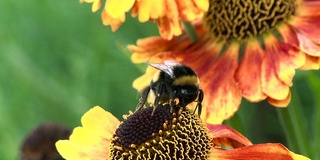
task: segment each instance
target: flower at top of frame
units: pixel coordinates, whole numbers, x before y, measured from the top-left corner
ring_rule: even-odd
[[[101,14],[102,21],[104,25],[111,25],[112,31],[116,31],[125,20],[126,18],[126,13],[131,10],[131,15],[135,18],[137,15],[140,22],[152,21],[157,23],[159,30],[161,36],[166,39],[170,39],[174,36],[179,36],[182,32],[182,21],[192,22],[201,19],[207,10],[209,5],[208,0],[156,0],[158,1],[150,0],[106,0],[105,5]],[[101,7],[102,0],[80,0],[80,2],[85,2],[92,3],[92,11],[95,12]]]
[[[282,0],[269,2],[264,0],[260,1],[247,1],[227,0],[223,2],[215,0],[209,0],[209,8],[202,21],[193,24],[199,38],[195,43],[184,33],[180,36],[173,37],[170,41],[159,37],[150,37],[138,40],[136,45],[129,45],[128,48],[133,53],[131,58],[134,63],[140,63],[144,62],[155,63],[162,63],[166,60],[173,60],[191,67],[197,74],[200,80],[200,87],[204,92],[204,105],[202,117],[204,121],[211,123],[219,123],[231,117],[239,108],[242,98],[252,102],[258,102],[266,100],[272,105],[278,107],[285,107],[290,103],[291,97],[290,88],[293,84],[292,80],[295,74],[296,69],[307,70],[316,69],[320,69],[320,0],[311,1],[293,0],[286,1]],[[152,77],[156,70],[149,66],[145,74],[134,81],[133,85],[139,92],[149,84]]]

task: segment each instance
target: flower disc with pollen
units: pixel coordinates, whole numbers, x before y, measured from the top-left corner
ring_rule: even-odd
[[[214,0],[209,0],[210,4],[210,7],[205,17],[206,24],[210,31],[212,35],[220,40],[227,41],[235,39],[236,40],[241,40],[260,35],[269,30],[273,28],[279,23],[293,15],[295,11],[295,0],[281,0],[273,1],[261,0],[255,1],[241,0],[243,1],[235,0],[226,0],[222,1]]]
[[[206,130],[198,116],[191,113],[187,109],[174,106],[173,109],[168,105],[159,105],[152,116],[151,115],[153,108],[149,107],[136,112],[128,117],[119,127],[116,132],[111,143],[110,159],[187,159],[207,159],[212,144],[211,143]]]

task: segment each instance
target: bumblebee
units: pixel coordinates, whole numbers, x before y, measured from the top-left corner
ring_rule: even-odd
[[[200,116],[202,108],[203,92],[199,87],[199,79],[195,72],[189,67],[173,61],[166,60],[163,64],[158,63],[152,64],[148,64],[151,66],[159,70],[159,71],[155,73],[151,81],[149,86],[142,91],[140,101],[137,106],[136,111],[140,110],[148,100],[149,104],[153,104],[154,108],[152,114],[153,115],[157,105],[160,104],[168,103],[172,106],[176,103],[175,100],[178,99],[178,103],[176,106],[182,107],[186,107],[190,103],[197,99],[197,104],[195,110],[198,109],[198,115]]]

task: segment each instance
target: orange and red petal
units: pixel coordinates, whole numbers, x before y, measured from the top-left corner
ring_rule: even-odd
[[[209,134],[212,139],[212,143],[213,142],[215,146],[227,146],[233,148],[244,147],[242,146],[252,145],[252,144],[247,138],[237,131],[228,126],[220,124],[211,124],[207,123],[207,126],[209,130]]]
[[[99,159],[106,159],[108,156],[108,151],[112,136],[115,130],[119,124],[119,120],[110,113],[97,106],[85,113],[81,119],[82,127],[76,127],[73,131],[72,135],[69,138],[69,140],[59,140],[56,144],[57,149],[62,156],[66,159],[92,159],[93,157]]]
[[[241,159],[262,160],[271,160],[269,159],[278,160],[309,160],[309,158],[303,156],[298,154],[296,154],[287,149],[286,147],[281,144],[275,143],[267,143],[263,144],[259,144],[251,145],[234,149],[230,150],[225,150],[217,148],[212,149],[210,155],[210,159],[213,160],[217,159],[218,160],[228,160]]]
[[[177,2],[172,0],[165,0],[166,2],[166,14],[164,17],[160,18],[157,20],[160,34],[163,38],[170,40],[174,36],[179,36],[182,32],[182,27],[181,20],[179,16],[179,12],[177,4]],[[166,30],[167,28],[167,32]]]
[[[295,63],[295,55],[296,53],[300,54],[298,50],[297,51],[295,47],[291,46],[287,43],[281,42],[276,38],[271,35],[265,38],[265,47],[263,60],[261,65],[262,89],[265,94],[269,97],[273,99],[279,100],[283,100],[287,98],[290,92],[289,88],[292,84],[292,79],[295,73],[295,68],[297,67]]]
[[[247,138],[237,131],[225,125],[219,124],[220,125],[208,124],[207,122],[208,132],[209,136],[212,138],[212,142],[214,146],[211,150],[209,160],[223,160],[246,159],[267,160],[271,159],[300,160],[309,160],[309,158],[303,156],[292,152],[285,147],[281,144],[275,143],[255,144],[253,145]],[[233,149],[221,149],[225,147],[230,147]]]
[[[289,26],[285,24],[278,26],[278,31],[282,37],[281,36],[281,41],[273,35],[266,35],[264,40],[265,48],[263,49],[260,45],[257,39],[252,39],[247,42],[241,62],[235,76],[243,95],[247,99],[252,102],[257,102],[267,98],[270,103],[279,107],[285,107],[290,101],[290,92],[289,87],[292,86],[292,80],[295,73],[295,69],[299,68],[305,64],[306,60],[306,56],[299,48],[299,41],[296,36],[296,32]]]
[[[303,3],[299,4],[298,3],[299,7],[297,7],[296,15],[300,17],[308,17],[319,16],[320,14],[320,1],[318,0],[304,0]]]
[[[182,34],[183,29],[181,21],[184,20],[190,22],[196,21],[201,19],[208,8],[209,4],[208,0],[202,0],[198,1],[190,0],[181,1],[173,0],[161,0],[157,1],[147,0],[138,1],[133,5],[131,14],[133,17],[137,16],[140,22],[152,21],[157,22],[160,34],[164,39],[171,40],[174,36],[178,36]]]
[[[160,37],[147,37],[149,38],[141,39],[137,40],[137,45],[128,45],[127,48],[132,52],[131,61],[134,63],[138,63],[147,62],[150,58],[151,57],[158,52],[165,50],[165,49],[170,43],[171,42]]]
[[[298,40],[299,38],[300,45],[300,49],[307,54],[311,56],[320,57],[320,45],[313,42],[312,40],[302,33],[299,33],[298,31],[297,36]]]
[[[263,93],[261,85],[261,65],[263,58],[263,51],[260,46],[257,40],[253,40],[253,41],[248,42],[246,46],[246,51],[242,58],[241,62],[236,72],[235,77],[236,81],[237,81],[242,93],[242,96],[252,102],[257,102],[266,99],[267,96]]]
[[[283,41],[282,43],[278,43],[280,46],[281,53],[284,57],[284,60],[286,60],[288,65],[296,69],[300,67],[304,64],[305,64],[305,55],[299,46],[301,43],[298,37],[297,36],[297,32],[290,26],[286,24],[282,24],[278,29],[278,30],[282,37]]]
[[[174,52],[180,52],[192,45],[191,41],[188,37],[181,39],[181,37],[174,37],[173,39],[169,40],[164,39],[160,37],[149,37],[144,39],[140,39],[137,41],[137,45],[128,45],[127,48],[132,52],[131,61],[134,63],[140,63],[149,61],[150,58],[155,55],[161,52],[165,52],[169,51]]]
[[[320,44],[320,14],[319,16],[309,17],[299,17],[297,16],[292,19],[292,21],[289,21],[290,24],[300,32],[301,32],[304,34],[314,42],[314,43],[319,44]]]
[[[211,50],[205,53],[201,54],[203,61],[202,67],[197,70],[195,69],[196,72],[200,78],[200,86],[203,90],[205,94],[203,102],[203,110],[201,116],[203,120],[209,123],[215,124],[220,123],[225,120],[231,117],[238,109],[240,105],[242,97],[240,90],[234,78],[235,72],[238,66],[238,52],[239,46],[236,44],[232,44],[221,57],[215,59],[205,56],[213,53],[209,52],[214,52],[218,53],[223,48],[218,46]],[[191,64],[189,65],[192,67],[194,66]],[[194,64],[195,67],[198,64]]]

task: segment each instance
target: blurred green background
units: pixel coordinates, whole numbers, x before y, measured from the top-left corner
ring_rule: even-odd
[[[90,4],[80,4],[78,0],[70,1],[54,1],[50,0],[34,1],[6,1],[0,1],[0,130],[0,159],[17,159],[20,142],[28,132],[41,122],[56,122],[73,127],[80,125],[80,117],[91,107],[99,105],[113,113],[120,118],[122,114],[128,113],[129,109],[134,110],[138,99],[138,94],[132,87],[132,81],[142,73],[117,46],[118,43],[127,44],[132,44],[140,37],[146,37],[158,31],[154,24],[137,24],[135,19],[131,19],[115,33],[110,32],[110,27],[103,26],[101,22],[100,13],[92,13]]]
[[[42,122],[55,122],[72,127],[79,126],[81,115],[94,106],[99,105],[111,112],[119,118],[130,110],[134,110],[138,100],[138,94],[132,87],[132,81],[143,73],[142,66],[133,65],[128,56],[118,45],[134,44],[138,38],[143,38],[152,35],[158,35],[156,25],[151,23],[142,24],[128,16],[126,21],[117,32],[113,33],[110,28],[102,25],[100,15],[101,11],[92,14],[90,4],[81,4],[77,1],[51,1],[47,0],[37,1],[11,1],[5,0],[0,2],[0,130],[0,159],[18,159],[20,143],[30,130]],[[247,136],[255,143],[274,142],[288,143],[284,135],[286,131],[281,125],[278,118],[280,112],[265,102],[250,104],[245,101],[237,115],[226,123],[231,125]],[[303,112],[303,117],[306,121],[305,132],[314,136],[315,130],[313,126],[320,124],[316,116],[319,111],[316,101],[320,99],[319,71],[310,71],[306,72],[298,72],[295,78],[296,93],[293,97],[299,97],[299,102],[295,102],[307,107]]]

